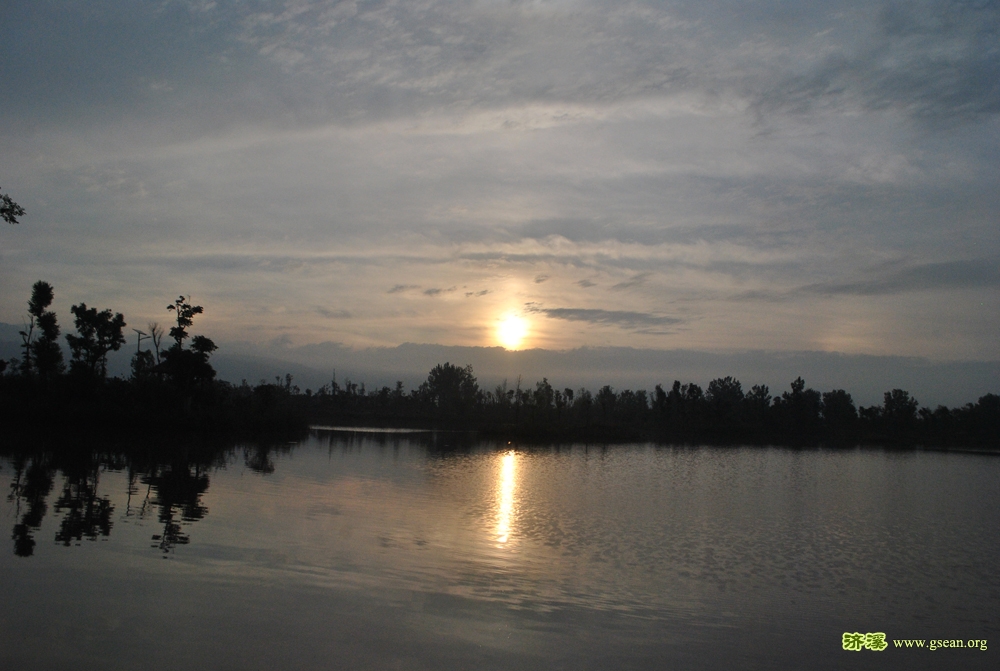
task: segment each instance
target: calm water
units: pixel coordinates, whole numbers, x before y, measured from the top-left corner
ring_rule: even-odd
[[[355,669],[998,668],[1000,644],[1000,458],[965,454],[634,446],[512,449],[487,443],[449,449],[420,435],[317,433],[305,442],[276,452],[238,449],[214,458],[214,463],[81,456],[69,463],[47,455],[0,461],[0,519],[10,539],[0,556],[0,669]],[[894,649],[892,639],[987,639],[987,649]],[[885,632],[891,647],[882,652],[842,650],[843,632]]]

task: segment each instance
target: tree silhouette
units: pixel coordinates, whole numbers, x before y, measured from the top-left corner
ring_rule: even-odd
[[[213,380],[217,373],[207,360],[217,347],[211,339],[201,335],[192,336],[189,348],[185,349],[182,342],[189,337],[187,329],[193,325],[193,316],[203,313],[203,306],[194,306],[189,303],[189,297],[180,296],[173,304],[166,306],[168,310],[175,312],[176,326],[170,328],[169,334],[175,341],[171,347],[161,352],[161,361],[160,368],[168,378],[180,387],[185,388]]]
[[[26,213],[24,208],[11,199],[10,195],[0,194],[0,219],[2,219],[10,224],[18,224],[17,216],[22,216]]]
[[[617,396],[611,385],[604,385],[595,396],[595,401],[600,411],[602,421],[609,421],[613,415],[616,406]]]
[[[166,309],[175,312],[176,320],[176,326],[170,328],[169,333],[170,337],[174,338],[177,348],[182,347],[184,339],[188,338],[187,328],[193,325],[193,316],[203,313],[203,306],[193,306],[188,303],[189,297],[180,296],[172,305],[168,305]]]
[[[822,413],[824,426],[827,434],[836,440],[844,440],[854,436],[857,428],[858,415],[852,396],[843,389],[822,393]]]
[[[884,393],[884,400],[882,418],[886,428],[894,439],[908,439],[916,429],[918,401],[910,396],[907,391],[900,389],[895,389]]]
[[[137,350],[131,361],[132,377],[136,380],[141,380],[151,376],[155,368],[155,360],[152,352],[141,349],[141,344],[143,340],[151,339],[150,335],[138,329],[133,329],[137,336]]]
[[[713,421],[714,432],[718,435],[728,437],[735,433],[737,425],[740,420],[740,412],[745,397],[740,381],[728,376],[710,381],[706,391],[706,399],[708,403]]]
[[[791,385],[791,392],[784,392],[781,397],[774,400],[774,407],[779,423],[785,433],[785,437],[793,443],[805,443],[815,440],[819,433],[821,422],[820,412],[822,403],[822,398],[820,393],[810,388],[805,388],[805,381],[799,376]]]
[[[438,408],[439,414],[449,416],[463,415],[472,408],[476,401],[479,388],[471,365],[461,368],[448,362],[435,366],[430,372],[426,382],[421,385],[421,393]]]
[[[163,328],[156,322],[149,322],[147,327],[153,346],[153,352],[157,367],[161,362],[160,356],[161,358],[160,346],[163,336]]]
[[[43,281],[38,281],[33,285],[31,298],[28,303],[29,309],[29,319],[24,331],[20,332],[23,342],[24,356],[21,363],[22,374],[31,374],[35,371],[46,380],[63,371],[63,355],[58,343],[59,329],[55,313],[47,310],[54,298],[54,291],[51,285]]]
[[[79,335],[67,334],[66,338],[72,351],[71,372],[105,379],[107,370],[107,354],[111,351],[117,351],[125,343],[124,328],[126,324],[121,313],[113,314],[109,308],[99,312],[94,308],[87,308],[85,302],[70,308],[75,317],[74,322]]]

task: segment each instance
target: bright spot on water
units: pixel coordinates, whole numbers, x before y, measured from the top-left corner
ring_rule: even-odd
[[[498,516],[496,534],[499,547],[507,543],[511,530],[511,521],[514,505],[514,494],[516,483],[516,454],[512,451],[508,451],[501,459],[499,490]]]

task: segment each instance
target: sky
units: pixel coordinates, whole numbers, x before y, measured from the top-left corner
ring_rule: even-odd
[[[219,342],[248,343],[270,351],[329,343],[357,351],[412,343],[556,350],[609,347],[714,352],[804,352],[925,359],[930,362],[1000,361],[1000,2],[676,1],[396,1],[6,0],[0,9],[0,188],[28,210],[19,225],[0,228],[0,323],[21,324],[33,281],[52,282],[64,331],[70,326],[69,305],[80,302],[125,313],[129,328],[170,321],[165,306],[182,293],[206,309],[193,328]],[[524,332],[518,343],[497,335],[512,317]]]

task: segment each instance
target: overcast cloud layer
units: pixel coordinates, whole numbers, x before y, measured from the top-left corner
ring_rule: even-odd
[[[130,327],[169,318],[165,305],[182,292],[207,309],[195,329],[216,339],[288,346],[330,341],[350,347],[393,346],[406,342],[491,347],[499,319],[517,313],[531,323],[526,346],[554,349],[609,345],[659,349],[809,351],[982,360],[1000,360],[1000,2],[686,2],[234,1],[9,0],[0,11],[0,187],[28,210],[20,225],[0,228],[0,322],[20,323],[33,281],[52,282],[65,329],[72,302],[124,311]]]

